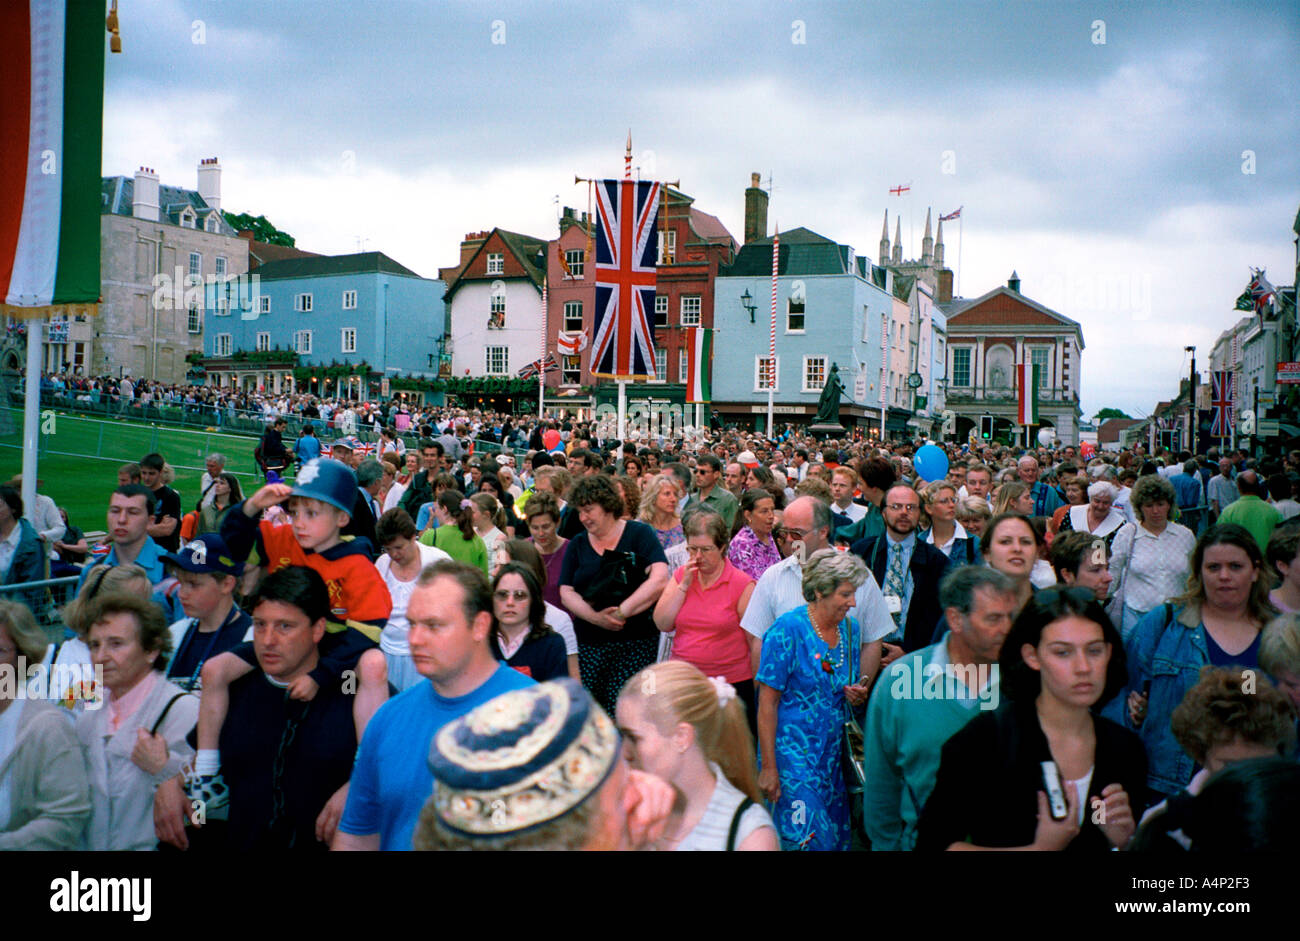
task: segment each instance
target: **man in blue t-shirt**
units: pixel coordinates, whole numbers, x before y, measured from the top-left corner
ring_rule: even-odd
[[[439,560],[421,573],[407,605],[410,654],[417,670],[425,679],[381,706],[367,726],[356,759],[345,809],[331,848],[338,850],[410,850],[417,819],[434,786],[427,761],[433,737],[443,726],[502,693],[534,684],[532,680],[495,659],[489,645],[493,610],[490,586],[480,569],[449,560]]]

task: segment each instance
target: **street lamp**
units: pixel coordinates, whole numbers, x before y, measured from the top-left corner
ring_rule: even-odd
[[[755,319],[756,305],[753,304],[753,297],[747,288],[740,297],[743,308],[748,311],[750,317],[751,323],[755,323]]]

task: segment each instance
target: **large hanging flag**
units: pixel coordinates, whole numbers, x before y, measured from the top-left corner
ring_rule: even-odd
[[[597,200],[595,333],[591,363],[592,376],[620,379],[655,378],[654,342],[651,316],[655,295],[659,183],[624,180],[600,180],[596,187]]]
[[[1016,365],[1016,382],[1018,394],[1018,411],[1017,424],[1028,426],[1039,424],[1037,404],[1039,376],[1038,367],[1027,361]]]
[[[1266,310],[1274,310],[1276,302],[1276,290],[1266,278],[1263,269],[1257,269],[1252,272],[1253,276],[1248,288],[1256,313],[1262,316]]]
[[[100,293],[100,190],[104,60],[104,5],[102,0],[15,0],[0,5],[0,34],[5,36],[5,52],[0,58],[0,173],[0,305],[7,316],[47,318],[56,306],[97,304]],[[93,309],[79,307],[75,313],[94,313]]]
[[[588,334],[584,331],[576,332],[562,332],[557,335],[557,349],[562,355],[576,356],[588,347]]]
[[[1235,375],[1231,370],[1211,371],[1211,412],[1212,418],[1210,432],[1211,437],[1231,438],[1235,424],[1234,392],[1235,388]]]
[[[692,327],[686,329],[686,338],[688,354],[688,367],[685,402],[689,404],[707,404],[711,402],[711,370],[713,355],[713,329],[698,327]]]

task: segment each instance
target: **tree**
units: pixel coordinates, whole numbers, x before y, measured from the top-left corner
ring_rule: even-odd
[[[1096,417],[1100,422],[1112,418],[1127,419],[1131,419],[1131,416],[1119,409],[1107,407],[1102,409],[1097,413]]]
[[[251,230],[255,240],[267,243],[291,247],[295,245],[294,237],[278,229],[262,215],[254,217],[249,213],[234,214],[223,210],[223,215],[228,223],[237,231]]]

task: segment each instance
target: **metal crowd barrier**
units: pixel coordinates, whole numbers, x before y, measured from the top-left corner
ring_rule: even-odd
[[[79,576],[73,575],[64,577],[4,585],[0,585],[0,599],[17,602],[25,605],[33,611],[40,626],[48,630],[62,624],[61,608],[75,597]]]

